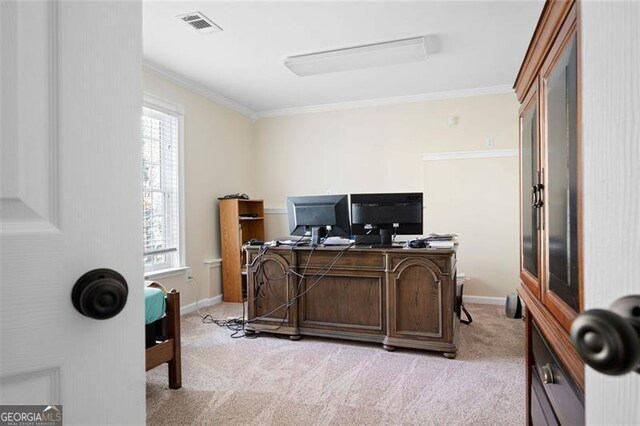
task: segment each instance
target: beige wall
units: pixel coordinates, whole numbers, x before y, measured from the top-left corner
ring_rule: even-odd
[[[514,290],[518,282],[518,166],[516,157],[436,161],[423,161],[424,154],[441,152],[515,149],[518,145],[518,105],[513,93],[473,97],[261,119],[255,124],[254,133],[258,196],[264,198],[266,208],[283,209],[287,195],[399,191],[423,191],[425,195],[425,232],[456,232],[460,234],[459,269],[472,279],[465,290],[468,295],[493,296],[501,297]],[[286,214],[269,214],[266,222],[268,238],[287,235]],[[495,148],[487,148],[486,140],[491,137],[495,140]],[[449,127],[449,119],[456,116],[459,124]]]
[[[472,279],[466,287],[466,295],[502,297],[516,287],[518,280],[518,166],[516,157],[455,160],[425,161],[423,155],[441,152],[516,149],[518,141],[518,105],[513,94],[491,95],[260,119],[254,124],[246,117],[153,74],[144,72],[144,92],[184,106],[186,250],[187,260],[200,287],[186,283],[183,275],[159,280],[165,285],[182,291],[182,306],[221,294],[220,269],[206,265],[204,260],[220,258],[219,225],[216,196],[244,191],[256,198],[264,198],[266,209],[277,209],[266,215],[267,238],[287,235],[287,218],[282,212],[287,195],[400,191],[423,191],[425,195],[425,232],[456,232],[460,234],[459,269]],[[486,147],[487,137],[495,139],[495,148]],[[449,127],[449,117],[457,117],[458,124]]]
[[[221,294],[220,268],[206,265],[204,260],[220,258],[219,223],[216,197],[227,194],[241,192],[252,193],[251,163],[255,157],[252,152],[253,125],[250,119],[240,114],[148,72],[143,72],[143,92],[184,106],[184,156],[186,261],[198,283],[185,283],[184,275],[158,279],[167,287],[181,290],[181,302],[183,306],[194,303],[199,292],[198,299],[205,299]]]

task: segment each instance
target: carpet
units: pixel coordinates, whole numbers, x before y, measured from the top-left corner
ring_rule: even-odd
[[[466,305],[474,319],[472,325],[460,325],[460,347],[456,360],[447,359],[440,353],[398,348],[395,352],[384,352],[382,345],[309,337],[297,342],[264,334],[256,339],[230,339],[231,331],[212,324],[203,324],[199,316],[194,313],[182,317],[183,387],[177,391],[168,388],[166,367],[162,366],[147,372],[147,424],[152,425],[329,425],[409,424],[422,425],[463,424],[486,425],[519,425],[525,423],[524,325],[521,320],[507,319],[502,306]],[[221,319],[242,314],[241,304],[222,303],[205,309],[205,313]]]

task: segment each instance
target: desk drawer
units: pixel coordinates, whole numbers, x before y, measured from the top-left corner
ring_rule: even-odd
[[[562,425],[584,425],[584,398],[583,394],[558,361],[533,320],[532,325],[532,350],[533,354],[532,377],[532,416],[535,399],[537,397],[540,402],[547,398],[550,403],[558,423]],[[554,420],[546,423],[553,424]],[[538,393],[544,392],[544,396]],[[537,396],[533,394],[537,392]]]
[[[307,250],[297,250],[296,253],[298,257],[297,264],[299,269],[303,270],[308,263],[308,269],[319,268],[325,268],[333,264],[331,269],[364,270],[376,270],[385,271],[385,256],[382,252],[351,249],[340,255],[341,250],[337,249],[324,249],[315,251]]]
[[[534,365],[531,369],[531,387],[531,422],[532,426],[542,426],[546,425],[551,426],[559,425],[551,404],[548,399],[541,380]]]

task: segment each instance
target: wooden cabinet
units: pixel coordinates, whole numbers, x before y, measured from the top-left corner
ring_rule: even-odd
[[[437,348],[452,356],[456,354],[459,318],[456,314],[456,304],[448,302],[456,300],[455,273],[455,258],[447,257],[421,257],[395,253],[391,253],[389,257],[390,269],[387,283],[388,313],[388,330],[383,344],[393,346],[405,346],[433,350]],[[425,311],[429,311],[429,315],[425,315]]]
[[[344,248],[277,247],[266,250],[251,246],[248,250],[249,259],[248,300],[249,321],[248,330],[252,332],[267,332],[287,335],[294,340],[307,335],[382,343],[385,349],[394,350],[397,346],[445,352],[445,356],[452,358],[457,354],[459,316],[457,307],[455,275],[456,259],[455,250],[416,249],[412,250],[375,248],[376,249],[351,248],[343,252]]]
[[[243,248],[244,244],[252,239],[261,240],[265,239],[264,224],[264,206],[262,200],[246,199],[221,199],[219,203],[221,245],[222,257],[222,274],[223,296],[224,302],[243,302],[243,288],[246,293],[246,273]]]
[[[581,221],[580,118],[579,31],[578,4],[574,1],[548,1],[545,6],[515,84],[516,92],[521,105],[520,114],[520,271],[521,285],[518,291],[526,304],[527,392],[527,411],[530,424],[579,424],[584,422],[582,403],[584,387],[584,365],[573,348],[569,336],[572,321],[582,309],[581,278]],[[558,401],[565,399],[553,395],[566,392],[568,398],[579,402],[578,408],[573,407],[572,415],[568,417]],[[548,379],[543,379],[540,366],[536,367],[541,357],[556,360],[543,365]],[[550,354],[543,357],[537,348],[546,347]],[[560,392],[558,378],[569,384]]]

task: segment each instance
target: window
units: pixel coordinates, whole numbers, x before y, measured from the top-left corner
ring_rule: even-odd
[[[181,238],[180,149],[182,114],[177,107],[169,108],[145,101],[142,119],[142,166],[144,257],[145,273],[183,266],[183,258]]]

